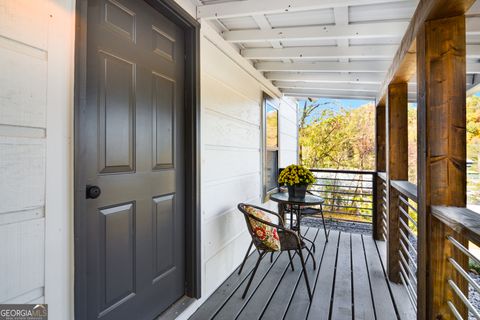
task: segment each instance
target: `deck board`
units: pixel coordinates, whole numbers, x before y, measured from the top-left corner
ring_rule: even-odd
[[[337,262],[335,273],[335,280],[333,296],[333,303],[331,313],[332,314],[331,319],[336,320],[351,319],[353,308],[352,304],[353,298],[352,292],[351,255],[351,241],[349,233],[341,233],[338,249]]]
[[[262,262],[246,298],[240,299],[258,254],[254,253],[248,260],[244,270],[240,276],[235,272],[209,298],[190,319],[194,320],[217,319],[299,319],[398,319],[398,313],[402,319],[414,319],[414,314],[405,311],[409,306],[404,306],[408,298],[400,289],[386,280],[382,258],[375,242],[371,237],[330,230],[329,241],[325,243],[325,235],[317,229],[311,227],[305,235],[315,241],[317,249],[314,255],[317,262],[317,269],[313,270],[311,258],[307,261],[307,272],[314,295],[312,303],[309,302],[300,262],[298,257],[294,257],[295,272],[290,269],[288,255],[284,253],[275,255],[274,263],[270,263],[270,258],[266,257]]]
[[[372,297],[370,289],[370,283],[368,275],[367,265],[363,248],[362,237],[358,234],[351,234],[352,244],[352,270],[354,270],[353,285],[354,290],[353,294],[354,308],[354,319],[367,320],[374,319],[375,316]]]
[[[289,304],[287,312],[284,318],[289,320],[304,319],[306,317],[310,303],[307,289],[304,277],[301,274],[296,289]],[[308,258],[307,265],[307,273],[310,285],[312,292],[314,292],[314,289],[317,275],[321,265],[324,251],[325,247],[325,234],[321,231],[324,231],[320,229],[315,240],[316,250],[314,254],[317,265],[316,271],[312,268],[311,258]]]
[[[273,297],[278,287],[283,280],[285,274],[291,271],[289,264],[290,261],[286,252],[282,253],[281,262],[276,265],[269,273],[266,277],[263,286],[259,288],[251,298],[251,302],[249,302],[248,308],[244,308],[241,313],[237,315],[236,319],[242,319],[247,320],[260,318],[266,308]],[[311,229],[309,235],[313,236],[315,232],[319,233],[317,229]],[[299,259],[292,251],[292,257],[294,262]],[[295,267],[298,266],[294,264]]]
[[[416,319],[416,313],[414,308],[412,304],[409,299],[408,294],[405,287],[400,284],[390,283],[390,285],[394,298],[398,311],[400,318],[403,320]],[[382,241],[377,241],[377,246],[383,265],[386,265],[386,242]]]
[[[262,319],[276,319],[283,316],[286,312],[288,308],[289,303],[294,293],[301,274],[302,269],[300,260],[297,257],[294,261],[295,271],[293,272],[287,272],[281,282],[274,294],[271,301],[265,309]],[[313,236],[318,229],[312,228],[310,232],[306,234],[311,239],[313,239]],[[306,261],[307,266],[313,268],[310,261]],[[305,250],[304,252],[305,256],[306,256]]]
[[[368,270],[375,309],[376,317],[379,319],[396,319],[397,317],[396,312],[387,281],[384,269],[376,247],[376,245],[372,238],[368,236],[363,236],[363,243],[365,250],[365,254],[367,262]]]
[[[307,318],[310,320],[325,320],[329,318],[329,313],[331,302],[333,287],[335,270],[337,259],[337,252],[340,233],[332,230],[329,235],[329,239],[318,275],[314,293],[314,298],[310,306]]]

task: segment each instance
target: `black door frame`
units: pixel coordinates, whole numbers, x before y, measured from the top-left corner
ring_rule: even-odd
[[[185,104],[185,215],[186,255],[185,294],[190,297],[199,299],[201,295],[201,277],[200,192],[200,24],[173,0],[144,0],[149,4],[185,31],[185,94],[184,98]],[[75,316],[77,320],[86,319],[87,301],[86,297],[87,291],[87,248],[86,244],[87,236],[86,219],[85,178],[82,174],[84,170],[86,149],[84,136],[81,129],[85,123],[86,97],[87,36],[87,18],[88,0],[76,0],[75,58],[74,109],[74,258],[74,302]]]

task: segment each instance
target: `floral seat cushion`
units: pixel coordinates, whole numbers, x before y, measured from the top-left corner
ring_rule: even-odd
[[[249,218],[249,221],[256,238],[264,245],[272,250],[277,251],[281,250],[281,245],[277,230],[277,228],[273,227],[251,218]],[[274,223],[271,219],[269,214],[259,209],[250,206],[246,206],[245,211],[255,217],[265,221]]]

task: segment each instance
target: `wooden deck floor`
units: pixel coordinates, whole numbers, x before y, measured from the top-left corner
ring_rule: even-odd
[[[323,231],[315,228],[305,228],[305,234],[316,243],[315,259],[318,265],[314,271],[309,257],[307,263],[308,275],[314,295],[312,303],[309,301],[299,259],[295,256],[295,272],[288,267],[289,260],[287,253],[275,254],[272,264],[267,256],[262,262],[245,299],[240,298],[258,256],[256,252],[250,256],[241,275],[234,272],[191,317],[192,320],[220,319],[293,319],[297,320],[306,319],[368,319],[414,319],[415,315],[405,290],[401,285],[393,284],[386,280],[385,271],[385,243],[376,242],[369,236],[332,231],[326,244]]]

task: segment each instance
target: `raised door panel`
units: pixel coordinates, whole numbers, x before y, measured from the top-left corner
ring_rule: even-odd
[[[175,227],[174,211],[175,205],[174,195],[165,195],[153,199],[153,216],[154,262],[155,264],[153,281],[155,282],[159,280],[169,273],[175,270],[175,248],[174,250],[175,239],[174,235]]]
[[[100,282],[101,292],[100,311],[99,316],[103,315],[127,301],[135,295],[136,287],[135,262],[136,255],[135,250],[135,203],[127,203],[100,209],[99,211],[100,223],[100,254],[101,275]]]
[[[103,21],[105,25],[115,32],[123,36],[130,41],[135,42],[136,38],[136,16],[134,12],[125,6],[113,0],[109,0],[105,2],[103,8]]]
[[[99,159],[99,173],[111,173],[130,172],[135,170],[135,84],[135,64],[121,58],[103,52],[100,54],[101,62],[101,74],[99,84],[99,135],[98,151]]]
[[[153,81],[153,137],[153,169],[157,169],[174,168],[174,136],[175,128],[174,124],[175,96],[175,81],[160,74],[152,73]]]

